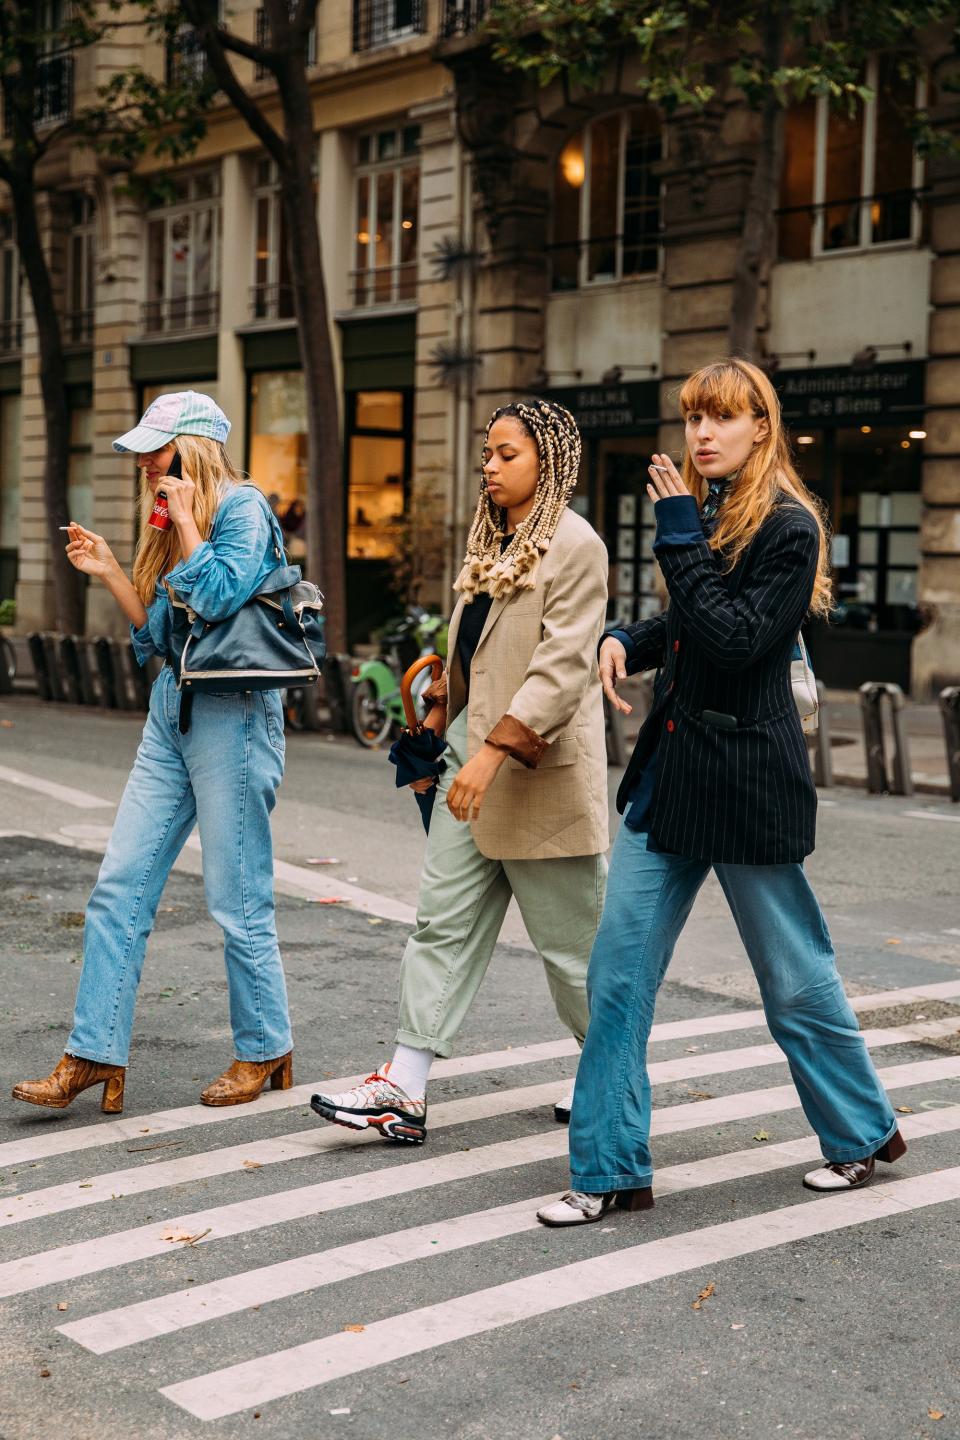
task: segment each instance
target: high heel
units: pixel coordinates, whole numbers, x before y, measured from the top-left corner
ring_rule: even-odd
[[[293,1083],[292,1051],[283,1056],[262,1062],[250,1062],[235,1060],[227,1071],[203,1090],[200,1097],[202,1104],[217,1106],[223,1106],[248,1103],[258,1098],[268,1079],[273,1089],[290,1089]]]
[[[64,1109],[84,1090],[99,1083],[103,1084],[101,1110],[106,1113],[117,1114],[122,1113],[125,1076],[125,1067],[101,1063],[65,1053],[50,1075],[41,1080],[20,1082],[12,1089],[12,1098],[47,1108]]]
[[[633,1211],[649,1210],[654,1208],[654,1198],[651,1186],[637,1189],[627,1190],[618,1192],[615,1202],[617,1208],[622,1210]]]
[[[898,1128],[886,1143],[876,1152],[874,1158],[887,1163],[893,1163],[904,1155],[907,1150],[907,1145]]]

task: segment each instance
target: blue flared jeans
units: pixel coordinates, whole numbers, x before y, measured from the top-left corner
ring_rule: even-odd
[[[650,1151],[651,1089],[645,1058],[656,998],[679,935],[711,865],[647,849],[647,835],[621,825],[612,855],[605,905],[588,970],[589,1027],[579,1065],[569,1135],[572,1187],[587,1193],[647,1187],[654,1175]],[[872,1155],[897,1130],[896,1118],[871,1061],[837,971],[833,947],[825,920],[800,864],[756,865],[718,864],[714,867],[759,984],[768,1028],[785,1055],[805,1114],[829,1161],[848,1162]]]
[[[126,1065],[145,948],[167,878],[196,821],[202,846],[204,887],[210,914],[223,930],[230,1016],[236,1059],[259,1062],[284,1055],[292,1045],[285,984],[275,925],[270,817],[284,769],[283,716],[278,692],[196,695],[188,733],[179,732],[180,697],[171,668],[166,666],[152,687],[147,721],[85,917],[83,965],[67,1053],[104,1063]]]

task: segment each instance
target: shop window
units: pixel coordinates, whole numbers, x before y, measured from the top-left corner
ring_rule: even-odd
[[[622,622],[636,622],[661,612],[666,605],[657,588],[657,572],[652,549],[656,526],[653,504],[646,493],[649,458],[656,445],[656,434],[645,437],[601,441],[599,447],[599,484],[602,497],[603,529],[610,557],[611,616]]]
[[[306,394],[303,373],[299,370],[254,373],[250,383],[250,419],[249,470],[254,481],[264,492],[283,529],[288,555],[301,561],[306,551],[306,516],[308,449]]]
[[[659,118],[648,108],[636,108],[593,120],[564,146],[557,160],[554,177],[552,242],[550,248],[553,289],[564,290],[656,273],[659,265],[660,181],[656,169],[663,150]]]
[[[16,587],[18,552],[20,537],[20,430],[21,398],[19,394],[0,395],[0,600],[13,599]]]
[[[872,57],[867,65],[864,79],[875,95],[851,114],[831,108],[826,97],[810,100],[787,111],[779,225],[779,254],[783,259],[803,259],[827,253],[920,239],[923,219],[920,193],[923,179],[922,161],[914,149],[904,117],[925,100],[925,79],[902,76],[893,57]]]
[[[165,333],[216,329],[219,318],[219,288],[221,211],[219,170],[209,170],[174,179],[174,202],[147,214],[147,297],[143,314],[143,328],[148,333]]]
[[[21,300],[21,269],[14,220],[11,214],[0,214],[0,354],[16,353],[21,349],[22,339]]]
[[[95,278],[94,274],[96,213],[94,197],[79,194],[71,199],[71,228],[68,249],[66,339],[73,344],[89,344],[92,338],[95,297]]]
[[[405,391],[359,391],[348,394],[348,459],[349,469],[347,554],[349,559],[368,560],[392,560],[399,556],[404,518],[409,454],[409,397]]]
[[[356,182],[354,258],[352,277],[353,303],[359,307],[413,300],[416,296],[420,177],[419,145],[420,133],[418,125],[382,130],[359,138]]]

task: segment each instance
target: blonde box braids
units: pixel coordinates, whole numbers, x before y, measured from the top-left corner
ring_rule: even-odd
[[[464,564],[454,586],[469,604],[481,591],[499,600],[518,590],[534,589],[540,558],[549,547],[562,514],[576,486],[581,458],[581,437],[571,412],[554,402],[540,399],[515,403],[500,408],[491,416],[484,434],[484,452],[492,426],[503,417],[517,418],[535,441],[539,452],[540,472],[532,509],[519,525],[503,552],[500,545],[505,535],[505,513],[489,497],[481,457],[481,482],[477,508],[468,537]]]

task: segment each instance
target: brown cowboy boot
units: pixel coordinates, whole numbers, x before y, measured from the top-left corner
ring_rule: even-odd
[[[58,1109],[66,1108],[80,1092],[93,1085],[103,1083],[101,1111],[115,1115],[122,1112],[125,1076],[125,1067],[106,1064],[65,1054],[49,1076],[41,1080],[20,1082],[12,1089],[12,1097],[34,1105]]]
[[[269,1077],[272,1089],[290,1089],[293,1083],[292,1051],[281,1057],[264,1062],[247,1062],[234,1060],[226,1072],[204,1089],[200,1097],[202,1103],[211,1106],[224,1106],[248,1103],[258,1098]]]

